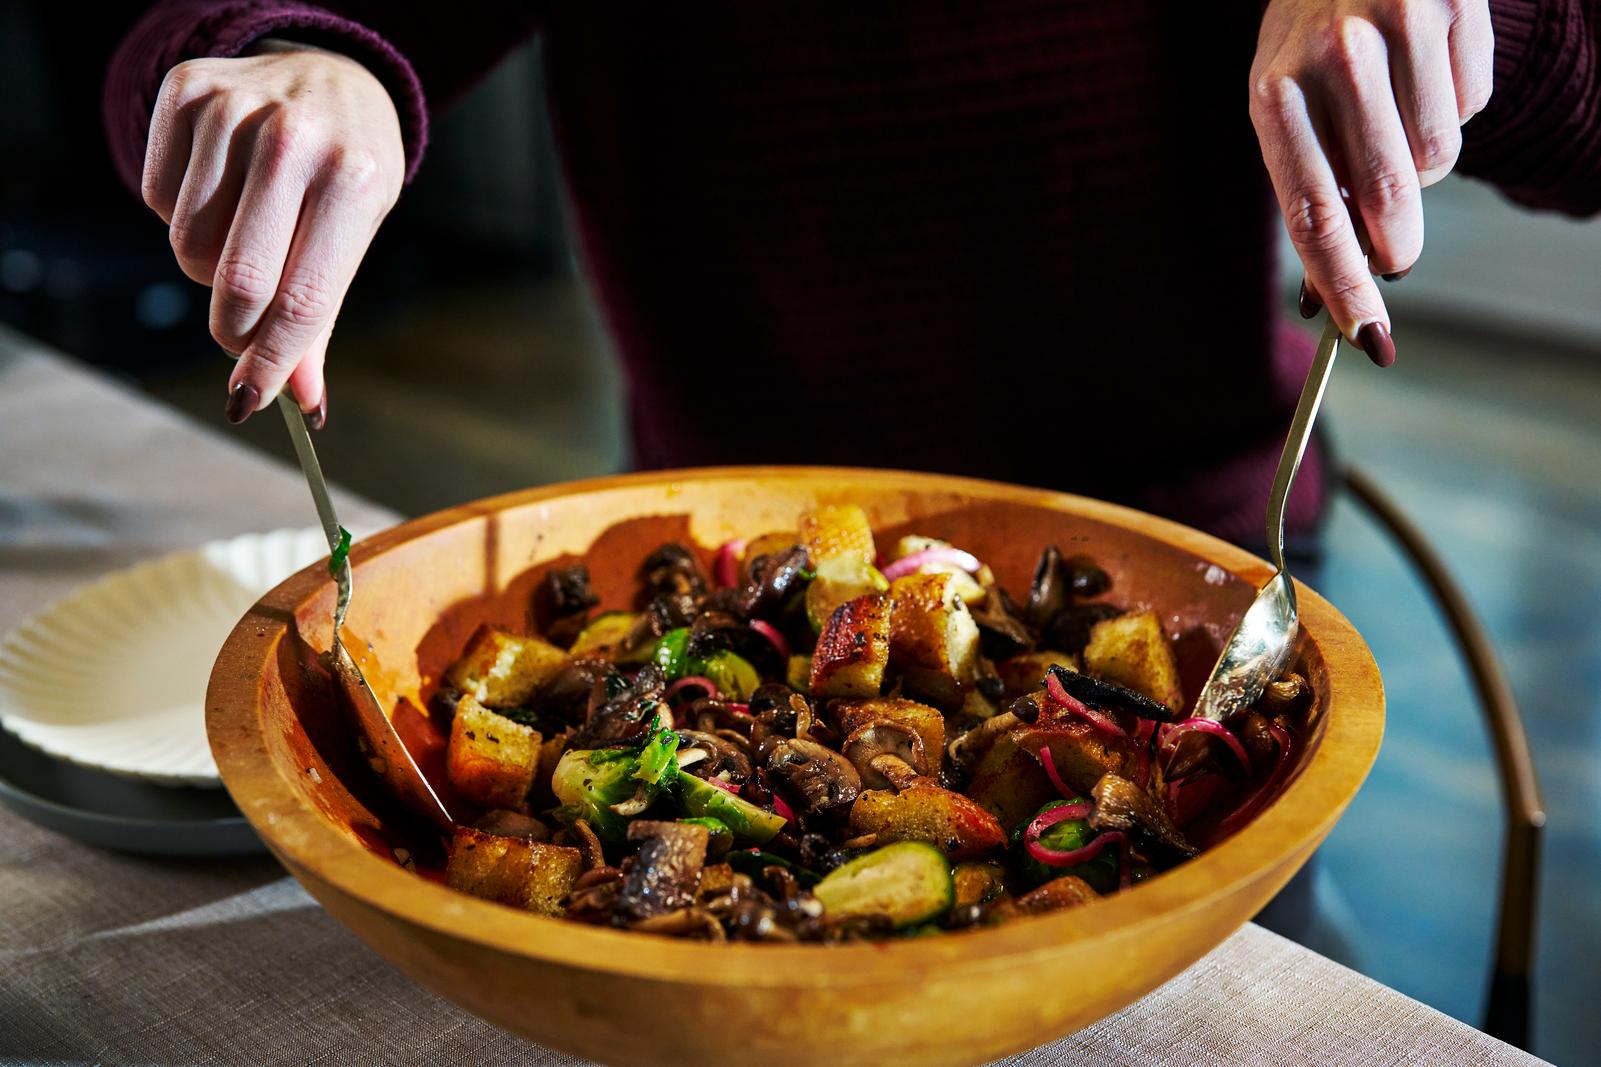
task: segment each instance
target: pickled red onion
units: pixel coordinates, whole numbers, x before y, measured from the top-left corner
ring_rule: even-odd
[[[790,646],[787,640],[779,630],[768,622],[758,619],[754,619],[749,622],[750,628],[768,640],[775,648],[783,659],[787,661],[791,654]]]
[[[739,580],[739,565],[746,547],[746,541],[742,539],[733,539],[724,543],[719,549],[714,559],[713,568],[714,577],[718,584],[725,587],[735,587]]]
[[[1047,674],[1045,681],[1048,697],[1054,703],[1075,715],[1086,720],[1102,732],[1121,739],[1126,739],[1129,735],[1117,723],[1086,705],[1068,693],[1053,671]]]
[[[928,548],[901,558],[887,565],[882,571],[884,578],[891,581],[916,572],[923,566],[931,564],[945,564],[955,566],[971,574],[981,569],[983,565],[975,556],[963,550],[948,546]]]

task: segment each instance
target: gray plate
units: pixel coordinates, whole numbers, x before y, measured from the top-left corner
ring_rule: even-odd
[[[58,760],[24,744],[10,733],[0,728],[0,804],[45,827],[93,845],[126,852],[165,855],[232,855],[261,852],[265,848],[224,789],[175,788],[143,783]]]

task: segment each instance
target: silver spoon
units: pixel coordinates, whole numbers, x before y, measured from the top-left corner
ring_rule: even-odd
[[[441,828],[448,829],[453,823],[451,816],[414,761],[354,659],[341,641],[340,634],[352,594],[352,570],[346,558],[335,576],[338,588],[333,625],[332,654],[325,660],[346,698],[338,702],[346,711],[357,730],[370,747],[368,762],[405,806]],[[277,398],[332,554],[337,553],[347,535],[340,525],[303,416],[286,391]]]
[[[1331,317],[1325,328],[1297,405],[1273,480],[1267,512],[1267,545],[1277,573],[1266,583],[1230,635],[1198,699],[1193,717],[1221,722],[1257,702],[1266,686],[1280,675],[1290,660],[1298,632],[1298,613],[1295,590],[1284,560],[1284,518],[1289,492],[1299,468],[1338,350],[1342,334]]]

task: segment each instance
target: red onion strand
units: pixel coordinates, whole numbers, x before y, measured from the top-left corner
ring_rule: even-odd
[[[750,628],[768,640],[775,648],[781,657],[787,662],[791,654],[791,649],[787,640],[779,630],[771,624],[763,620],[754,619],[749,622]]]
[[[955,566],[971,574],[981,569],[983,564],[974,556],[963,550],[947,546],[941,547],[937,546],[913,553],[891,563],[883,569],[882,574],[889,581],[915,573],[923,566],[933,564],[945,564]]]
[[[1110,718],[1091,708],[1068,693],[1054,673],[1047,673],[1045,681],[1048,696],[1051,701],[1069,712],[1087,721],[1103,733],[1116,738],[1125,739],[1129,736],[1126,731]]]
[[[717,552],[713,565],[714,577],[718,584],[725,587],[736,587],[739,582],[739,567],[747,542],[743,539],[733,539],[724,543]]]
[[[1240,741],[1227,727],[1220,723],[1207,719],[1193,717],[1163,728],[1161,746],[1164,753],[1170,755],[1176,746],[1178,737],[1187,732],[1198,731],[1218,738],[1223,741],[1237,759],[1247,774],[1251,772],[1251,762],[1247,753]]]
[[[695,687],[702,687],[714,700],[720,696],[720,691],[713,681],[703,676],[686,676],[672,683],[665,691],[664,696],[669,699],[686,688]]]

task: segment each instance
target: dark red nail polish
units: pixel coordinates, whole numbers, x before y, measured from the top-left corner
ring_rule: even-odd
[[[1305,319],[1311,319],[1317,316],[1322,309],[1323,305],[1311,296],[1304,280],[1301,284],[1298,300],[1300,315]]]
[[[1411,273],[1412,268],[1408,267],[1400,271],[1380,275],[1385,282],[1396,282],[1404,278]]]
[[[250,383],[240,382],[231,390],[225,409],[225,416],[229,422],[236,425],[245,421],[259,406],[260,392]]]
[[[325,392],[324,396],[320,402],[317,410],[309,415],[308,420],[312,429],[320,431],[325,426],[327,418],[327,398]]]
[[[1388,331],[1380,322],[1370,322],[1360,329],[1357,336],[1357,343],[1368,355],[1373,363],[1380,367],[1389,367],[1395,362],[1396,354],[1392,338]]]

